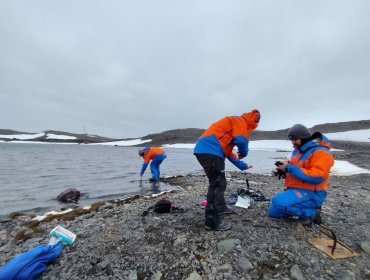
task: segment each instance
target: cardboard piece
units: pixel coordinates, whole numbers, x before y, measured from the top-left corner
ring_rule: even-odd
[[[308,241],[311,245],[318,249],[330,257],[335,260],[340,259],[358,256],[358,254],[352,250],[347,246],[341,242],[337,241],[335,250],[334,251],[332,255],[332,250],[334,242],[334,240],[330,238],[326,238],[324,237],[322,238],[310,238]]]

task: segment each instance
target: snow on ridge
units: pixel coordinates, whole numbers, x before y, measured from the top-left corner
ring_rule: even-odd
[[[14,139],[22,140],[26,140],[33,139],[44,136],[46,134],[42,133],[39,133],[35,134],[21,134],[5,135],[0,135],[0,138],[11,139],[16,138]]]
[[[163,147],[168,148],[184,148],[193,149],[195,146],[196,145],[192,143],[188,144],[183,143],[180,143],[176,144],[166,144],[162,145]]]
[[[74,136],[63,135],[51,134],[47,134],[47,139],[51,139],[66,140],[75,140],[78,139]]]
[[[16,140],[12,141],[4,141],[2,142],[9,144],[7,143],[13,144],[11,143],[22,144],[33,144],[50,145],[76,145],[79,143],[65,142],[51,142],[33,141],[29,141]]]
[[[0,135],[0,138],[10,139],[25,140],[30,140],[41,137],[46,136],[47,139],[69,140],[73,140],[78,139],[74,136],[72,136],[60,134],[52,134],[46,133],[42,132],[44,133],[28,134],[22,134],[4,135]]]
[[[363,130],[355,130],[343,132],[331,133],[323,134],[330,140],[352,141],[359,142],[370,142],[370,129],[367,129]]]
[[[249,149],[252,150],[260,150],[275,151],[279,150],[288,151],[293,151],[293,148],[290,140],[257,140],[255,141],[250,141],[249,144]]]
[[[127,140],[116,141],[100,143],[92,143],[87,145],[100,145],[117,146],[132,146],[141,144],[153,141],[150,139],[146,140],[142,140],[140,137],[139,139]]]

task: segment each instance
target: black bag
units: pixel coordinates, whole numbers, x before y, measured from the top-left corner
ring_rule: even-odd
[[[142,215],[143,219],[149,213],[152,208],[154,212],[159,213],[170,213],[174,210],[182,210],[175,206],[175,204],[168,200],[160,200],[153,205],[148,208],[147,210],[143,211]]]
[[[171,201],[165,200],[160,200],[154,205],[154,209],[153,211],[157,213],[170,213],[172,209],[174,209],[177,207],[173,205]]]

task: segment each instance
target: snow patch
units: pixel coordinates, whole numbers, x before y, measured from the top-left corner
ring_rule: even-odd
[[[73,210],[74,209],[70,208],[64,211],[53,211],[47,212],[43,215],[39,216],[37,216],[31,220],[41,221],[47,217],[49,215],[56,215],[63,214],[73,211]]]
[[[133,146],[149,142],[153,141],[150,139],[146,140],[138,139],[132,139],[134,140],[129,140],[115,141],[111,142],[97,143],[87,144],[90,145],[100,145],[117,146]]]
[[[359,174],[370,174],[370,171],[366,169],[362,168],[359,167],[353,164],[346,161],[335,160],[334,166],[332,167],[331,171],[331,175],[340,176],[347,176]]]
[[[163,147],[170,148],[182,148],[193,149],[195,146],[195,144],[187,144],[183,143],[180,143],[176,144],[164,144]]]
[[[329,140],[337,140],[346,141],[365,142],[370,142],[370,129],[365,129],[367,130],[356,130],[343,132],[331,133],[323,134],[328,137]]]
[[[63,135],[51,134],[47,134],[47,139],[51,139],[66,140],[75,140],[78,139],[74,136]]]
[[[36,134],[22,134],[6,135],[0,135],[0,138],[11,139],[25,140],[33,139],[44,136],[46,134],[42,133],[38,133]]]

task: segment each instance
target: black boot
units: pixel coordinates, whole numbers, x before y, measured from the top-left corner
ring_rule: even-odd
[[[224,220],[218,213],[219,212],[215,211],[213,207],[209,205],[207,205],[205,209],[205,228],[208,230],[212,230],[225,231],[231,229],[231,225],[225,221]]]
[[[322,224],[321,211],[321,206],[320,208],[316,210],[316,214],[313,219],[313,223],[318,225]]]
[[[224,215],[231,214],[235,212],[235,209],[227,205],[225,205],[222,209],[218,210],[219,214],[220,215]]]
[[[302,221],[302,225],[306,227],[312,227],[313,224],[317,224],[318,225],[322,224],[321,213],[321,207],[317,209],[316,210],[315,214],[312,218]]]

